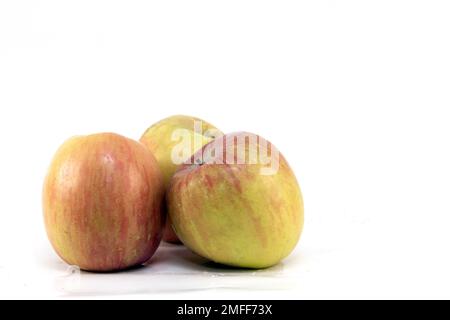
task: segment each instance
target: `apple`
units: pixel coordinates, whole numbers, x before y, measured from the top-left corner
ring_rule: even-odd
[[[167,194],[168,211],[176,234],[186,246],[196,253],[217,263],[238,267],[253,268],[266,268],[274,265],[289,255],[296,245],[303,229],[304,216],[302,195],[296,177],[285,159],[270,142],[254,134],[242,132],[226,135],[211,142],[198,151],[192,158],[179,168],[172,178]]]
[[[139,265],[150,259],[161,241],[164,222],[164,217],[161,210],[164,191],[161,172],[155,158],[145,146],[138,142],[113,133],[103,133],[91,135],[75,137],[68,140],[60,147],[53,159],[44,183],[43,194],[43,206],[45,225],[49,240],[59,256],[69,264],[79,266],[82,270],[102,272],[115,271]]]
[[[195,117],[182,115],[176,115],[164,119],[156,123],[146,130],[139,140],[150,149],[155,156],[159,164],[163,174],[164,185],[167,188],[172,177],[179,165],[191,157],[193,153],[212,140],[217,137],[223,135],[217,128],[205,121]],[[168,218],[165,227],[163,240],[172,243],[178,243],[180,242],[172,228],[170,218]]]

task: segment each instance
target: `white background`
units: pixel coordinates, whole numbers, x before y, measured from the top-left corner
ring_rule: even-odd
[[[450,145],[450,5],[447,1],[140,1],[12,1],[0,0],[0,298],[77,298],[81,297],[184,298],[450,298]],[[257,133],[272,141],[284,153],[297,175],[304,193],[306,222],[302,238],[295,252],[277,268],[257,273],[210,269],[182,248],[164,247],[148,267],[127,273],[104,275],[80,274],[71,276],[49,246],[42,223],[41,190],[47,167],[57,147],[71,135],[110,131],[136,138],[151,124],[167,116],[178,113],[194,115],[208,120],[226,132],[244,130]]]

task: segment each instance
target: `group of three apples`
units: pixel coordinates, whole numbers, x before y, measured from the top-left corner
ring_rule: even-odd
[[[145,263],[153,256],[162,239],[172,243],[181,242],[196,253],[215,262],[238,267],[261,268],[272,266],[287,256],[298,242],[303,226],[303,200],[297,180],[287,162],[274,146],[259,136],[245,132],[225,135],[207,122],[188,116],[173,116],[160,121],[149,128],[138,142],[113,133],[104,133],[70,138],[60,147],[53,159],[44,182],[43,199],[44,219],[48,237],[57,254],[66,262],[88,271],[116,271]],[[278,163],[268,163],[267,158]]]

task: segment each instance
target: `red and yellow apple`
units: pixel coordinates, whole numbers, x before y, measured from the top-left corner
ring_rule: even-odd
[[[142,264],[151,258],[161,241],[164,221],[164,217],[161,209],[164,191],[161,171],[154,157],[148,149],[138,142],[113,133],[105,133],[75,137],[68,140],[60,147],[53,159],[44,183],[43,202],[45,225],[50,242],[60,257],[69,264],[76,265],[85,270],[102,272],[119,270]]]
[[[170,180],[180,164],[191,157],[193,153],[212,140],[217,137],[224,134],[207,122],[195,117],[180,115],[176,115],[164,119],[156,123],[146,130],[139,140],[151,150],[159,164],[163,174],[164,184],[166,188],[169,184]],[[166,224],[163,238],[164,242],[179,243],[179,240],[173,231],[171,224],[170,218],[168,218]]]
[[[173,177],[167,193],[168,210],[175,232],[184,244],[194,252],[215,262],[232,266],[251,268],[263,268],[273,266],[290,254],[298,242],[303,226],[304,217],[302,196],[296,177],[284,158],[274,146],[259,136],[249,133],[239,133],[226,135],[211,142],[198,151],[189,161],[179,168]]]

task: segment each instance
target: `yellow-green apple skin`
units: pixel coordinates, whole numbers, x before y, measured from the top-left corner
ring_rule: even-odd
[[[276,264],[289,255],[296,245],[302,232],[304,219],[303,200],[299,185],[293,172],[282,155],[280,153],[277,172],[270,175],[263,175],[261,169],[267,166],[258,161],[255,165],[244,161],[240,163],[223,163],[217,159],[219,152],[215,153],[202,163],[193,165],[191,161],[180,167],[173,177],[167,195],[168,210],[176,233],[183,243],[194,252],[217,263],[238,267],[251,268],[266,268]],[[223,159],[231,150],[224,145],[227,138],[233,140],[246,135],[258,140],[252,146],[259,145],[261,137],[248,133],[237,133],[224,136]],[[208,154],[215,142],[211,142],[200,150],[195,157],[200,157],[199,153]],[[246,143],[245,156],[249,158],[250,143]],[[268,150],[277,151],[275,147],[269,143]]]
[[[101,272],[116,271],[139,265],[149,260],[157,248],[162,238],[164,219],[161,208],[164,194],[162,175],[155,158],[145,146],[138,142],[113,133],[104,133],[75,137],[68,140],[60,147],[53,159],[44,183],[43,194],[43,207],[45,224],[49,240],[59,256],[69,264],[78,266],[83,270]]]
[[[176,115],[164,119],[156,123],[146,130],[146,131],[139,140],[150,149],[155,156],[159,164],[163,174],[164,185],[167,188],[172,177],[180,164],[174,163],[172,156],[172,152],[176,146],[180,143],[180,139],[173,139],[173,135],[176,130],[185,130],[187,136],[192,142],[197,141],[197,144],[192,143],[192,147],[189,153],[183,161],[188,159],[191,155],[203,146],[219,136],[224,134],[209,123],[201,119],[195,117],[183,115]],[[163,240],[172,243],[179,243],[180,241],[172,229],[170,218],[168,217],[166,222]],[[195,132],[195,121],[201,124],[199,132]]]

